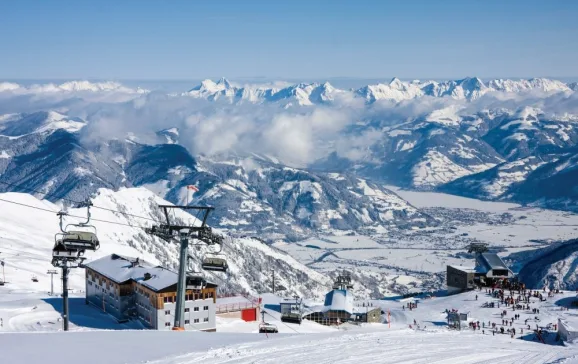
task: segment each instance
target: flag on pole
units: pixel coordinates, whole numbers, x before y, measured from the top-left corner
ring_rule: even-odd
[[[189,191],[193,191],[191,193],[191,197],[196,191],[197,193],[199,190],[199,188],[197,186],[193,185],[188,185],[186,186],[187,190],[187,206],[189,203]]]

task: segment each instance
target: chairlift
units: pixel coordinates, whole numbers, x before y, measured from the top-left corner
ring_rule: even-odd
[[[62,211],[57,214],[59,216],[61,233],[57,235],[57,241],[60,236],[60,242],[64,245],[66,249],[75,250],[97,250],[100,246],[99,241],[96,235],[97,231],[96,227],[89,224],[91,216],[90,212],[91,202],[88,202],[81,205],[87,207],[87,216],[86,221],[73,224],[69,224],[65,227],[63,227],[63,216],[67,216],[67,213]],[[80,228],[80,230],[73,229],[69,229],[69,227]]]
[[[293,310],[292,308],[291,312],[288,312],[282,313],[281,317],[281,321],[283,322],[299,324],[299,326],[302,322],[302,317],[301,313],[299,309]]]
[[[33,275],[31,279],[33,283],[34,282],[38,282],[38,279],[36,275]]]
[[[206,279],[202,276],[197,274],[192,273],[194,274],[187,274],[186,279],[186,289],[197,290],[201,290],[205,288],[207,284],[207,283]]]
[[[270,323],[264,322],[263,322],[259,324],[259,333],[278,333],[278,329],[276,325]]]
[[[218,252],[206,254],[203,258],[202,263],[202,269],[207,271],[224,272],[226,273],[228,269],[228,264],[223,255],[224,254],[220,254],[222,250],[222,246],[220,245],[220,249]]]
[[[94,232],[90,231],[66,231],[57,235],[57,245],[59,244],[63,245],[66,250],[95,250],[99,249],[100,245],[99,241],[96,235],[96,228],[90,225],[85,225],[81,227],[89,227],[94,229]],[[76,226],[82,226],[80,225],[73,225]]]
[[[301,300],[297,298],[293,299],[295,300],[290,300],[286,302],[282,302],[281,307],[281,321],[283,322],[300,324],[302,323],[302,319]]]

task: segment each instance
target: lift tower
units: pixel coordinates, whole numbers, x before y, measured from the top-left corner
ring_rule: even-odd
[[[185,298],[187,279],[188,254],[189,240],[194,239],[199,240],[201,244],[222,246],[223,242],[223,237],[212,232],[211,228],[206,225],[208,215],[215,207],[192,206],[158,205],[162,209],[166,220],[166,224],[156,225],[149,229],[146,229],[147,233],[154,235],[168,242],[178,242],[180,246],[179,264],[177,290],[175,319],[174,321],[173,330],[184,331],[184,314]],[[190,210],[194,210],[201,215],[200,222],[200,226],[190,225],[182,225],[182,222],[176,221],[171,222],[169,211],[175,209]],[[222,270],[214,266],[214,258],[211,261],[203,262],[203,269],[217,271],[225,271],[227,266],[225,261]]]
[[[58,212],[60,232],[55,235],[55,242],[52,253],[52,266],[62,269],[63,330],[68,332],[69,326],[68,284],[68,276],[70,268],[82,268],[85,259],[84,255],[86,250],[93,251],[99,249],[100,245],[99,241],[96,235],[97,232],[95,226],[89,225],[91,216],[90,212],[91,202],[85,202],[78,207],[87,207],[87,220],[83,222],[73,223],[64,226],[64,217],[68,215],[65,211]]]

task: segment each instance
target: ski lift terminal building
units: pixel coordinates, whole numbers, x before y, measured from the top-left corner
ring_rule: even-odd
[[[159,330],[171,330],[174,320],[178,277],[176,273],[160,266],[156,266],[143,260],[112,254],[86,264],[86,302],[92,304],[113,316],[121,323],[137,317],[147,328]],[[184,328],[189,330],[216,331],[216,321],[215,317],[216,303],[216,292],[217,284],[207,283],[203,288],[186,290],[184,314]]]
[[[514,273],[509,269],[501,258],[496,253],[480,252],[476,252],[475,257],[475,267],[467,267],[451,265],[447,265],[447,286],[448,292],[455,293],[473,289],[478,285],[489,285],[499,280],[510,279],[514,278]]]

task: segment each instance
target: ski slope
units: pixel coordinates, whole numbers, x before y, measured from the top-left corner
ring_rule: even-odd
[[[233,319],[218,318],[216,333],[188,332],[164,332],[139,330],[135,323],[120,325],[99,310],[85,305],[80,295],[73,296],[71,307],[71,332],[60,332],[55,301],[39,295],[14,292],[0,296],[0,316],[4,321],[4,327],[0,328],[0,355],[2,363],[50,364],[55,363],[111,364],[164,363],[179,364],[200,363],[461,363],[578,363],[578,346],[571,344],[561,345],[552,341],[554,334],[548,334],[547,341],[553,345],[538,343],[531,334],[519,332],[524,320],[532,318],[530,325],[544,327],[561,317],[576,324],[578,309],[561,310],[559,304],[566,305],[577,295],[573,292],[565,292],[543,302],[533,299],[530,307],[540,309],[539,315],[521,310],[515,311],[523,317],[512,325],[518,330],[516,337],[472,330],[450,331],[445,324],[444,309],[458,309],[462,312],[469,312],[473,320],[497,322],[501,320],[499,313],[505,308],[483,308],[482,304],[494,300],[482,290],[458,295],[421,300],[415,310],[402,310],[401,306],[406,300],[375,300],[370,302],[391,313],[391,324],[344,324],[338,329],[307,322],[302,325],[283,324],[274,310],[267,309],[266,320],[277,325],[281,333],[265,335],[257,333],[257,322],[248,323]],[[268,308],[281,298],[266,294],[264,301]],[[508,307],[508,317],[514,313]],[[421,327],[417,330],[413,320]]]

